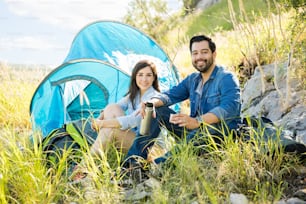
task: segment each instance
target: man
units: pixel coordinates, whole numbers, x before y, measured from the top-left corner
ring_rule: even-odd
[[[149,135],[140,135],[138,132],[134,141],[127,154],[126,164],[137,164],[137,156],[147,160],[148,150],[153,144],[154,139],[159,135],[161,126],[165,127],[170,131],[181,137],[186,136],[187,142],[192,141],[196,138],[200,138],[205,136],[204,129],[208,130],[210,134],[222,137],[227,135],[232,130],[237,129],[237,126],[240,121],[240,90],[237,78],[231,73],[227,71],[222,67],[215,64],[216,54],[216,47],[214,42],[209,37],[202,35],[191,37],[189,48],[190,48],[192,63],[194,67],[198,72],[193,73],[188,76],[177,85],[169,90],[154,97],[149,102],[153,102],[156,112],[156,117],[152,120],[151,127],[151,131]],[[176,114],[173,110],[167,107],[188,99],[190,102],[190,115],[180,113]],[[141,113],[144,117],[144,104]],[[156,162],[164,161],[162,159],[157,159]]]

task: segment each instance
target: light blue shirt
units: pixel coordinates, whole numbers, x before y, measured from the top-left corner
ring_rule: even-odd
[[[145,102],[149,101],[152,97],[159,93],[158,91],[157,91],[151,86],[144,94],[141,99],[140,97],[140,93],[138,92],[134,100],[135,100],[135,109],[133,108],[132,103],[129,98],[130,97],[126,96],[116,103],[121,107],[124,112],[125,110],[126,115],[124,116],[117,117],[118,122],[120,123],[122,131],[123,130],[130,129],[134,129],[136,126],[139,130],[141,119],[141,115],[137,113],[140,108],[141,102]]]

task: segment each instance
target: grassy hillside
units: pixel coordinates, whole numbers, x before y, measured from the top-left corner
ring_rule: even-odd
[[[74,185],[69,182],[67,172],[65,159],[60,160],[59,165],[55,168],[46,166],[44,154],[40,146],[29,143],[29,136],[31,132],[31,126],[29,118],[29,108],[31,97],[40,81],[47,73],[35,68],[26,70],[12,68],[1,64],[0,69],[0,197],[0,203],[133,203],[229,203],[231,193],[242,193],[253,203],[273,203],[283,198],[292,197],[301,183],[298,176],[306,172],[305,168],[295,155],[285,154],[282,148],[278,149],[279,141],[262,143],[252,137],[249,143],[240,139],[234,140],[232,135],[228,135],[222,146],[218,148],[212,140],[212,136],[208,136],[209,144],[205,147],[207,154],[199,156],[199,148],[191,145],[182,140],[173,154],[173,158],[163,165],[159,166],[152,164],[148,166],[155,179],[151,180],[150,186],[139,188],[134,188],[134,196],[138,201],[128,200],[126,188],[116,185],[123,180],[118,175],[123,155],[112,148],[99,158],[93,158],[85,152],[82,156],[84,167],[88,172],[88,176],[83,184]],[[202,13],[182,18],[180,29],[176,29],[169,32],[168,37],[170,44],[164,46],[180,70],[182,74],[193,71],[187,46],[189,35],[209,32],[217,43],[218,51],[218,61],[230,66],[238,65],[242,57],[261,57],[269,58],[266,62],[287,60],[288,52],[293,58],[291,73],[299,75],[301,80],[306,80],[305,57],[299,53],[305,49],[299,45],[303,46],[305,39],[305,33],[300,35],[303,25],[294,19],[296,11],[290,9],[278,16],[267,12],[267,17],[256,18],[256,23],[248,22],[244,15],[240,16],[243,23],[232,22],[232,30],[230,24],[230,17],[225,14],[228,10],[224,0],[218,4]],[[263,9],[261,1],[254,0],[246,2],[255,3],[254,8]],[[220,20],[224,18],[221,23],[206,20],[216,17]],[[160,154],[161,150],[156,148],[150,157]],[[262,130],[252,133],[257,136],[262,134]],[[167,145],[173,145],[171,139]],[[217,11],[221,14],[216,15]]]
[[[165,38],[165,42],[164,47],[182,74],[185,75],[195,70],[191,64],[188,45],[190,37],[197,34],[204,34],[209,36],[216,42],[217,48],[217,62],[226,66],[233,71],[235,71],[239,77],[249,77],[243,75],[243,72],[252,72],[256,66],[264,64],[277,63],[288,61],[294,62],[291,67],[291,73],[297,75],[305,86],[305,80],[301,79],[306,76],[305,63],[305,57],[304,53],[306,42],[305,27],[303,9],[291,9],[280,4],[274,4],[273,2],[262,0],[245,1],[237,0],[222,0],[222,1],[202,11],[198,11],[186,17],[179,18],[176,28],[168,32]],[[241,81],[246,81],[242,78]]]
[[[221,1],[208,8],[203,11],[199,12],[190,21],[190,25],[186,33],[187,36],[191,36],[197,33],[205,33],[210,36],[216,32],[223,31],[228,31],[233,29],[233,24],[230,18],[230,12],[228,6],[228,0],[221,0]],[[268,11],[267,6],[266,0],[254,0],[250,1],[243,1],[243,5],[246,13],[252,22],[254,21],[255,17],[261,15],[266,16]],[[238,18],[239,15],[242,11],[239,5],[239,0],[231,0],[232,5],[235,12],[235,14]],[[240,19],[242,21],[244,19]]]
[[[0,63],[0,82],[2,91],[0,93],[0,127],[13,127],[20,130],[26,129],[24,130],[28,131],[31,127],[29,117],[29,107],[31,98],[38,85],[43,78],[50,70],[44,66],[33,66],[30,68],[26,66],[18,65],[9,65]]]

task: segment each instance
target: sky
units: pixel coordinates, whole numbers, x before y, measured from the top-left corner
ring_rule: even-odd
[[[12,64],[41,64],[51,66],[57,66],[61,65],[69,51],[72,42],[76,34],[87,25],[98,20],[111,20],[120,21],[127,11],[128,3],[132,0],[40,0],[0,0],[0,62]],[[178,9],[181,1],[177,0],[166,0],[168,7],[171,11]]]

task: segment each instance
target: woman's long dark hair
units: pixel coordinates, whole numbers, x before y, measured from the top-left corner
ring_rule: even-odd
[[[129,98],[132,103],[133,108],[135,109],[136,105],[135,104],[135,100],[134,100],[139,90],[139,88],[136,83],[136,76],[139,71],[144,68],[149,66],[151,68],[154,78],[153,84],[152,85],[154,89],[160,92],[157,73],[156,67],[154,63],[147,60],[140,60],[134,67],[132,73],[129,89],[127,95],[129,95]]]

